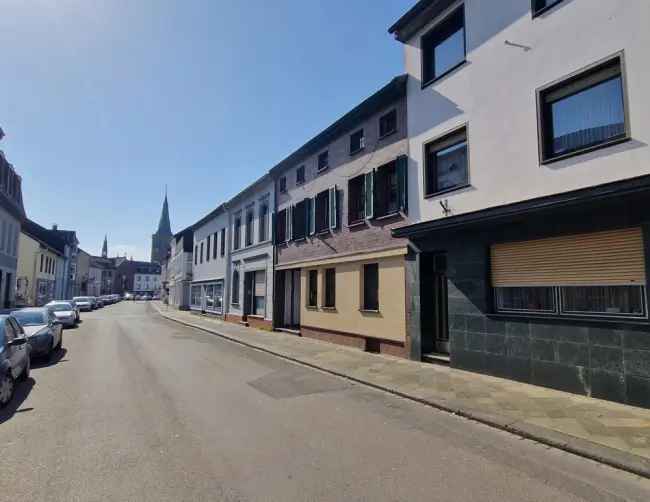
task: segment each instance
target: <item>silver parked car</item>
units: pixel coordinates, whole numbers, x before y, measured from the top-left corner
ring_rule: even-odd
[[[30,366],[29,347],[22,329],[12,316],[0,315],[0,408],[9,403],[14,393],[16,380],[25,380],[29,377],[30,371]]]
[[[77,321],[76,313],[74,308],[70,302],[58,301],[48,303],[45,307],[47,308],[52,312],[53,312],[57,320],[65,327],[73,327],[76,325]]]
[[[27,336],[27,340],[30,347],[30,353],[31,357],[43,356],[49,358],[62,347],[62,324],[56,318],[53,312],[43,306],[38,308],[25,308],[12,312],[11,316],[17,320]]]
[[[92,311],[93,309],[93,302],[91,297],[80,296],[78,297],[74,297],[73,300],[81,312],[82,311]]]

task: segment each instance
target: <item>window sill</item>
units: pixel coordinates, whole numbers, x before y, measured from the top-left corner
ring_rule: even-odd
[[[308,310],[313,311],[317,311],[318,309],[318,307],[316,306],[311,306],[307,305],[306,308]]]
[[[322,236],[327,235],[332,233],[333,232],[329,229],[325,230],[318,231],[314,234],[317,236]]]
[[[367,309],[361,308],[358,310],[362,313],[375,314],[379,314],[381,310],[377,309]]]
[[[264,318],[264,316],[263,315],[251,314],[247,314],[247,317],[263,320]]]
[[[319,174],[325,171],[330,167],[328,166],[326,166],[322,168],[317,168],[317,173]]]
[[[378,137],[378,140],[382,140],[391,136],[397,132],[397,128],[394,129],[386,133],[385,134]]]
[[[582,322],[590,324],[605,324],[613,326],[619,325],[623,327],[628,326],[635,326],[647,328],[650,324],[648,319],[635,318],[635,319],[573,315],[559,315],[555,313],[548,314],[534,313],[536,314],[495,312],[487,314],[488,319],[503,320],[510,320],[517,321],[524,320],[545,321],[560,322],[565,321]]]
[[[357,220],[347,224],[348,228],[358,227],[363,226],[367,226],[367,223],[365,219],[361,219],[363,220]]]
[[[375,217],[374,220],[379,221],[394,218],[398,216],[401,216],[401,212],[400,211],[396,211],[385,215]]]
[[[349,152],[349,156],[353,156],[365,150],[365,147],[362,147],[355,150]]]
[[[421,90],[443,79],[448,76],[452,73],[460,69],[467,64],[467,60],[463,58],[463,60],[445,72],[440,75],[433,78],[421,84]]]
[[[425,194],[424,197],[426,199],[434,198],[447,194],[462,190],[470,187],[472,185],[468,184],[463,185],[447,189],[429,194]]]
[[[625,136],[616,138],[600,144],[585,148],[561,155],[553,157],[542,159],[540,162],[541,165],[546,165],[561,161],[569,158],[606,148],[629,141],[631,139],[630,135],[626,134]]]
[[[328,312],[336,312],[337,310],[335,306],[324,306],[320,308],[323,309],[321,310]]]

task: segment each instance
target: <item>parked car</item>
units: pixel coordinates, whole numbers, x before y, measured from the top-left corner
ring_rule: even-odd
[[[93,306],[93,302],[91,298],[92,297],[85,297],[82,296],[78,297],[74,297],[73,300],[81,312],[82,311],[92,311],[94,307]]]
[[[125,293],[124,294],[124,300],[134,300],[134,295],[131,293],[127,293],[129,292]]]
[[[69,303],[73,306],[75,313],[77,323],[80,319],[80,310],[78,306],[74,300],[64,300]],[[62,300],[54,300],[57,301],[64,301]]]
[[[43,306],[36,308],[25,308],[12,312],[11,316],[16,319],[26,334],[30,349],[30,357],[36,357],[42,356],[49,358],[62,347],[62,324],[56,318],[53,312]]]
[[[96,305],[96,308],[102,308],[104,307],[104,303],[101,297],[94,297]]]
[[[30,349],[23,330],[13,317],[9,315],[0,315],[0,408],[4,406],[10,402],[14,393],[15,387],[16,380],[25,380],[29,377],[30,371]]]
[[[142,300],[149,301],[152,299],[151,295],[147,294],[145,294],[142,296]]]
[[[53,312],[57,320],[62,323],[63,327],[74,327],[77,322],[76,313],[71,303],[69,302],[57,301],[59,302],[50,302],[45,306],[52,312]]]

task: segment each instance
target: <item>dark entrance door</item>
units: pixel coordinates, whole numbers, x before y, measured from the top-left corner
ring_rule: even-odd
[[[447,270],[447,258],[446,253],[424,253],[421,260],[421,308],[422,350],[423,354],[432,353],[449,354],[448,307]]]
[[[245,318],[247,316],[253,313],[254,290],[254,286],[255,272],[245,272],[244,279],[244,283],[243,314]]]

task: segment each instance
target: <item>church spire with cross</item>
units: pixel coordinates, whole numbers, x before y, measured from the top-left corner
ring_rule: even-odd
[[[108,258],[108,251],[107,236],[105,233],[105,236],[102,248],[102,258]]]

